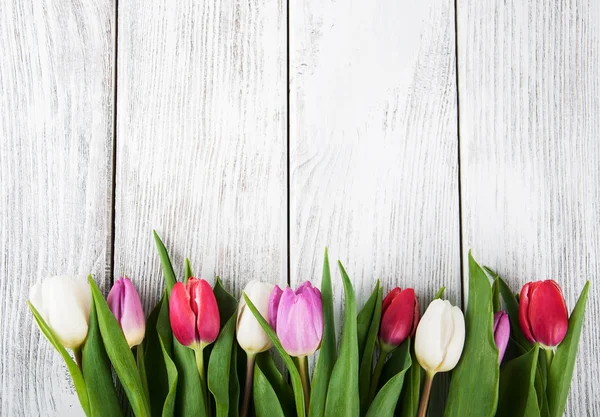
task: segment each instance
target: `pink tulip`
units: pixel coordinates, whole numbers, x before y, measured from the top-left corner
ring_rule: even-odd
[[[170,299],[170,321],[174,336],[182,345],[198,349],[215,341],[218,335],[220,327],[220,316],[215,296],[207,281],[190,277],[187,284],[178,283],[173,287]]]
[[[510,335],[510,323],[508,315],[505,311],[500,311],[494,314],[494,339],[497,347],[499,351],[499,363],[501,363],[506,350]]]
[[[560,288],[556,282],[552,280],[541,281],[526,283],[520,293],[519,318],[520,326],[526,339],[533,343],[539,343],[545,348],[552,348],[561,343],[565,336],[568,328],[568,314],[565,302]]]
[[[286,351],[293,356],[304,357],[312,354],[319,348],[323,333],[323,318],[321,294],[317,288],[312,287],[311,283],[307,281],[298,288],[295,292],[289,287],[282,291],[277,285],[270,295],[268,317],[270,325],[272,326]]]
[[[142,305],[138,294],[130,279],[122,277],[115,282],[109,293],[107,300],[108,305],[111,311],[119,323],[130,348],[139,345],[143,341],[145,333],[145,320]]]

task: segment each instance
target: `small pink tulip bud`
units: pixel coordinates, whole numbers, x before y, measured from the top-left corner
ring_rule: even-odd
[[[107,299],[107,303],[111,311],[119,323],[130,348],[139,345],[143,341],[145,333],[145,320],[142,305],[138,293],[129,278],[121,278],[116,281],[110,291]]]

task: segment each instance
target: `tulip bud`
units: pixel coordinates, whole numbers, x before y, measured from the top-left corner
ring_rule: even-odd
[[[220,327],[220,316],[215,296],[207,281],[190,277],[187,284],[176,283],[172,290],[170,298],[170,321],[174,336],[182,345],[196,349],[200,349],[216,340]]]
[[[247,307],[245,300],[242,296],[239,303],[237,316],[236,331],[237,339],[239,344],[243,350],[250,354],[255,354],[271,349],[272,343],[252,313]],[[270,295],[274,288],[274,285],[254,280],[248,283],[243,291],[249,298],[264,318],[268,321],[268,312]]]
[[[526,283],[521,291],[519,301],[519,318],[520,326],[526,339],[533,343],[538,343],[545,348],[552,348],[561,343],[565,336],[568,328],[568,313],[561,289],[555,281],[551,280]]]
[[[421,319],[416,331],[415,342],[415,351],[419,364],[429,374],[449,371],[455,367],[461,356],[465,339],[465,325],[463,313],[458,307],[452,306],[448,300],[437,299],[432,301]]]
[[[142,305],[138,294],[130,279],[122,277],[115,282],[107,298],[108,305],[111,311],[119,323],[130,348],[139,345],[143,341],[145,333],[145,320]]]
[[[321,294],[317,288],[312,287],[311,283],[307,281],[298,288],[295,292],[289,287],[282,291],[277,285],[272,291],[269,302],[269,314],[268,321],[275,331],[287,353],[293,356],[301,357],[311,355],[319,348],[323,333],[323,318]]]
[[[413,336],[416,330],[419,319],[419,304],[414,289],[408,288],[401,291],[397,286],[383,299],[381,324],[379,332],[379,337],[380,345],[383,351],[388,352],[392,350],[404,342],[408,336]]]
[[[493,330],[495,343],[499,351],[499,363],[501,363],[506,350],[510,335],[510,324],[508,314],[504,311],[500,311],[494,314],[494,326]]]
[[[78,349],[87,338],[89,318],[92,300],[90,287],[86,276],[71,277],[67,276],[55,276],[37,283],[30,289],[30,301],[56,335],[65,348]]]

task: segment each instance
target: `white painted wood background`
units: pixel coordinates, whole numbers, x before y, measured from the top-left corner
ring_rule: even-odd
[[[25,1],[0,1],[0,198],[0,416],[81,416],[64,364],[33,324],[25,303],[29,288],[38,278],[52,274],[93,272],[106,292],[113,278],[126,273],[135,281],[149,308],[157,299],[163,281],[150,230],[161,232],[180,270],[185,256],[190,256],[196,273],[210,279],[219,274],[237,295],[251,278],[294,284],[306,279],[319,280],[324,246],[329,245],[331,260],[342,259],[353,279],[361,304],[379,277],[385,288],[415,286],[424,308],[440,285],[448,286],[447,298],[459,304],[466,273],[464,258],[470,247],[478,260],[498,270],[516,290],[527,280],[554,278],[563,286],[570,309],[587,279],[592,285],[567,416],[600,416],[599,290],[600,256],[600,3],[594,0],[554,1],[392,0],[363,1],[295,0],[143,2],[139,0]],[[448,382],[440,379],[435,398],[440,402]],[[340,281],[335,283],[336,305],[342,304]],[[441,416],[441,401],[431,414]]]

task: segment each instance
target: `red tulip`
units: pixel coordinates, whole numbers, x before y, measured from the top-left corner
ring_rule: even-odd
[[[519,318],[520,326],[526,339],[533,343],[539,343],[545,348],[552,348],[561,343],[566,334],[568,326],[568,314],[564,298],[561,289],[555,281],[551,280],[541,281],[526,283],[520,293]]]
[[[419,304],[414,289],[408,288],[401,290],[397,286],[383,299],[381,324],[379,332],[379,339],[383,350],[389,351],[400,345],[409,337],[414,335],[419,321]]]
[[[220,327],[220,316],[215,296],[208,282],[202,279],[198,279],[191,277],[186,284],[178,283],[173,287],[170,299],[170,321],[174,336],[182,345],[194,348],[200,348],[215,341],[218,335]]]

